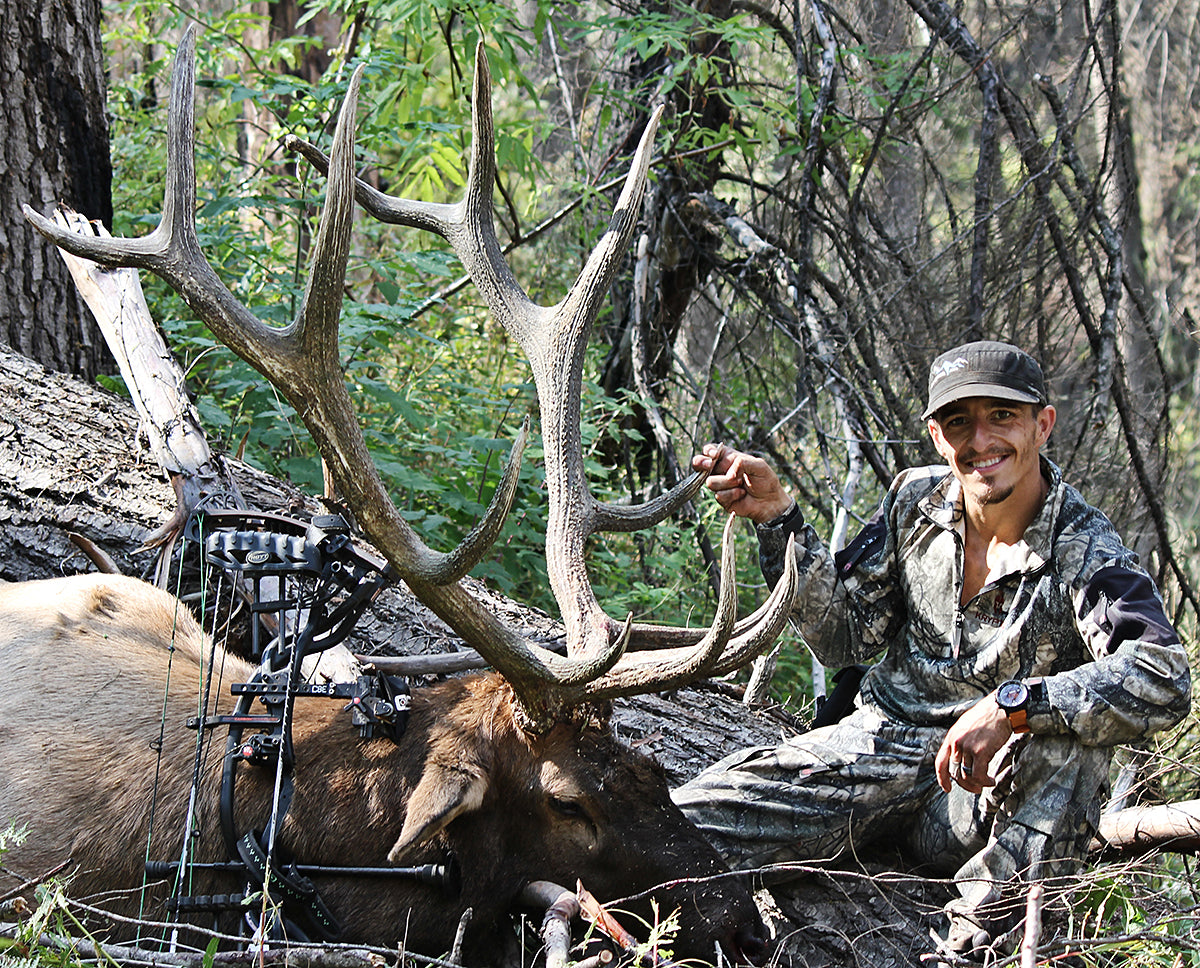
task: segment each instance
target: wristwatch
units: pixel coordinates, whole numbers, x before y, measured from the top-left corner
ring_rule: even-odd
[[[1013,679],[1002,683],[996,691],[996,701],[1001,710],[1007,715],[1009,722],[1014,733],[1029,733],[1028,718],[1028,707],[1030,696],[1030,690],[1026,683],[1020,680]]]

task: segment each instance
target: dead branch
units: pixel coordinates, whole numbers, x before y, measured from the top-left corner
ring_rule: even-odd
[[[59,252],[112,351],[141,420],[139,432],[147,441],[151,454],[175,487],[178,503],[175,514],[144,542],[147,550],[168,544],[181,530],[191,512],[205,495],[223,494],[226,506],[242,506],[236,484],[221,460],[211,453],[197,413],[187,393],[185,378],[150,313],[136,270],[125,268],[108,268],[59,248]],[[88,237],[109,238],[105,228],[64,207],[54,213],[54,223],[66,230]]]
[[[473,908],[468,905],[464,910],[460,918],[455,937],[448,960],[456,964],[462,964],[462,949],[466,932],[474,913]]]
[[[484,668],[489,664],[480,654],[469,648],[458,652],[426,655],[396,656],[355,655],[356,660],[365,665],[372,665],[380,671],[403,676],[432,675],[442,675]]]
[[[581,960],[575,963],[575,968],[602,968],[612,963],[615,957],[612,952],[606,949],[602,949],[597,954]]]
[[[1039,882],[1032,885],[1028,893],[1024,934],[1020,950],[1021,968],[1035,968],[1037,957],[1037,947],[1041,932],[1042,918],[1042,904],[1044,896],[1044,885]]]
[[[571,933],[571,921],[580,914],[581,907],[576,895],[560,885],[547,881],[534,881],[526,885],[521,894],[521,903],[546,910],[539,931],[546,949],[546,968],[566,968],[570,961]]]
[[[207,965],[218,968],[265,968],[276,966],[291,968],[383,968],[389,960],[377,952],[358,949],[309,948],[292,946],[279,949],[260,949],[218,952],[210,956],[203,952],[161,952],[134,946],[97,944],[75,938],[44,934],[27,944],[70,953],[72,957],[82,962],[96,961],[127,966],[160,966],[164,968],[203,968]],[[0,925],[0,937],[13,937],[15,925]],[[425,959],[406,953],[406,957],[414,957],[427,964],[449,964],[435,959]]]
[[[1092,850],[1104,856],[1135,856],[1158,850],[1182,853],[1190,853],[1200,850],[1200,799],[1167,804],[1130,807],[1102,817],[1098,834],[1092,845]]]
[[[0,895],[0,902],[5,902],[22,894],[26,891],[43,883],[59,874],[71,864],[70,858],[52,869],[36,877],[28,879],[14,888]]]

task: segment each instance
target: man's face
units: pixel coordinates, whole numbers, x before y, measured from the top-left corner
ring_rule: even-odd
[[[1056,413],[1052,406],[1043,407],[984,397],[971,397],[948,405],[937,412],[927,424],[939,454],[946,460],[964,489],[965,498],[980,506],[1001,504],[1015,493],[1029,495],[1041,488],[1039,454],[1055,423]]]

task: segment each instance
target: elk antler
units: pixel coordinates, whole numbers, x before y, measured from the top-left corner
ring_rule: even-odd
[[[261,321],[229,294],[199,250],[195,225],[194,140],[194,28],[188,28],[175,55],[168,127],[168,174],[162,221],[149,236],[125,241],[69,234],[25,206],[26,218],[66,251],[108,265],[148,269],[170,283],[214,333],[286,395],[309,429],[342,497],[367,535],[413,592],[507,678],[533,726],[546,726],[582,702],[670,686],[746,660],[781,630],[796,590],[792,562],[755,627],[733,638],[735,610],[732,545],[727,525],[721,600],[713,626],[686,649],[624,655],[632,623],[614,623],[598,604],[587,578],[583,552],[587,537],[601,529],[627,530],[660,520],[698,491],[704,476],[694,475],[657,501],[637,509],[614,509],[598,502],[587,487],[580,435],[581,380],[587,337],[633,231],[661,108],[655,111],[640,142],[610,225],[565,298],[554,307],[536,306],[521,289],[503,257],[494,230],[491,199],[495,173],[489,73],[482,45],[477,49],[472,148],[466,192],[458,204],[428,204],[386,197],[353,177],[353,123],[362,69],[355,71],[339,116],[329,158],[295,138],[289,142],[329,174],[304,300],[294,323],[278,329]],[[568,644],[565,658],[527,641],[484,608],[458,581],[492,544],[512,501],[525,433],[515,443],[505,476],[482,522],[454,552],[443,554],[427,549],[396,510],[369,456],[340,367],[337,337],[355,194],[364,207],[381,219],[434,231],[451,244],[497,318],[519,342],[530,361],[539,397],[549,501],[547,560],[552,588],[561,610]]]
[[[581,377],[590,330],[635,229],[655,132],[663,110],[656,107],[646,126],[608,228],[565,298],[555,306],[540,307],[527,296],[507,265],[493,225],[492,190],[496,175],[489,67],[482,43],[477,45],[473,100],[473,132],[466,186],[462,200],[455,205],[421,202],[385,195],[360,179],[355,183],[358,202],[380,221],[429,230],[449,242],[492,312],[524,350],[532,368],[541,412],[549,510],[546,544],[548,571],[556,601],[575,606],[562,609],[569,654],[598,653],[613,635],[613,624],[594,596],[583,564],[586,539],[601,531],[634,531],[658,523],[697,494],[705,475],[694,474],[652,502],[634,507],[598,503],[587,485],[580,435]],[[701,638],[681,631],[637,627],[629,648],[638,649],[641,637],[679,642]],[[327,156],[303,140],[289,135],[284,142],[324,172],[330,167]]]

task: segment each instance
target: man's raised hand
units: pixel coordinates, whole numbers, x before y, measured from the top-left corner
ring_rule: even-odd
[[[692,461],[693,469],[709,473],[706,485],[714,494],[719,504],[727,510],[761,525],[782,515],[791,509],[794,503],[770,465],[760,458],[729,448],[722,444],[709,443],[704,446],[701,453],[694,456]]]

